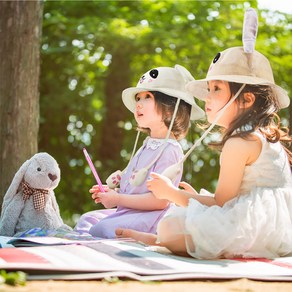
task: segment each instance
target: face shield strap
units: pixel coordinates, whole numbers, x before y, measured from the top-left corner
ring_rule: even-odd
[[[129,161],[127,165],[124,169],[123,171],[118,170],[113,173],[107,178],[106,183],[108,186],[108,187],[113,189],[114,188],[118,186],[122,175],[126,170],[136,151],[137,146],[139,138],[141,132],[142,131],[138,130],[135,141],[132,153]]]
[[[140,134],[140,132],[142,131],[138,130],[135,141],[132,153],[129,161],[131,161],[133,157],[135,152],[136,152],[136,149]]]
[[[174,111],[169,128],[168,129],[166,137],[162,145],[159,153],[155,159],[149,163],[146,167],[139,170],[130,178],[130,184],[135,186],[139,186],[140,185],[145,181],[146,177],[147,174],[149,170],[155,163],[159,158],[166,147],[167,145],[167,140],[169,139],[172,129],[176,116],[179,107],[180,99],[181,98],[178,98],[176,103]]]
[[[194,144],[188,151],[185,155],[181,161],[167,168],[162,174],[172,180],[176,177],[180,170],[181,166],[195,148],[200,145],[200,144],[207,135],[211,131],[218,121],[222,116],[227,108],[231,105],[240,94],[245,86],[247,84],[243,84],[238,91],[225,105],[217,114],[214,120],[207,130],[203,133],[203,134]]]

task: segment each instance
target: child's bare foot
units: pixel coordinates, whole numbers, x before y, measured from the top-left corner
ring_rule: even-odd
[[[135,230],[129,229],[117,228],[115,231],[117,238],[131,238],[135,240],[143,243],[149,245],[159,245],[156,243],[157,237],[157,235],[149,233],[141,232]]]

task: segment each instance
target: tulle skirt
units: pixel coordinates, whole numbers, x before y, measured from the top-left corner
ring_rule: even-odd
[[[292,189],[288,188],[277,189],[261,188],[255,188],[248,194],[244,194],[237,197],[228,202],[222,207],[216,206],[208,207],[199,203],[197,200],[190,199],[188,207],[173,207],[163,220],[172,220],[174,229],[167,230],[161,230],[158,225],[158,241],[163,235],[163,241],[182,235],[185,237],[187,252],[193,257],[200,259],[209,259],[238,257],[255,258],[259,257],[272,258],[290,255],[292,254]]]

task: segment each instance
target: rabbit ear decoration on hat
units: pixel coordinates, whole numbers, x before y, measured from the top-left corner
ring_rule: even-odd
[[[243,31],[242,36],[244,51],[249,56],[247,56],[250,68],[252,71],[252,53],[254,52],[257,33],[258,23],[257,12],[251,8],[246,10],[244,17]],[[246,84],[243,84],[236,94],[232,97],[229,101],[217,114],[214,120],[207,130],[203,134],[194,144],[188,151],[184,156],[182,160],[175,164],[167,168],[162,174],[172,180],[174,179],[179,172],[183,163],[188,157],[192,152],[192,151],[200,145],[203,140],[209,133],[214,127],[225,111],[234,101],[239,95],[242,91]],[[221,58],[217,55],[213,61],[213,63],[216,63],[216,57]],[[201,89],[197,88],[197,92]],[[212,63],[209,69],[211,69]],[[202,93],[198,94],[202,96]],[[200,90],[203,92],[203,89]]]
[[[29,166],[31,162],[31,159],[25,161],[16,173],[6,193],[4,197],[2,208],[2,213],[3,215],[3,211],[9,203],[14,197],[17,193],[20,185]]]
[[[251,72],[253,71],[253,63],[252,65],[253,54],[255,50],[255,44],[257,35],[258,27],[258,19],[257,14],[255,10],[251,8],[247,9],[244,16],[244,20],[242,36],[243,47],[244,51],[247,55],[247,62]]]
[[[242,37],[244,52],[247,53],[253,53],[255,49],[255,44],[257,35],[258,27],[258,19],[257,14],[255,10],[251,8],[250,8],[246,10],[244,17],[244,21],[243,28]]]
[[[205,100],[207,95],[202,93],[202,89],[207,89],[208,82],[212,80],[220,80],[244,84],[242,83],[253,85],[253,84],[270,86],[276,96],[280,109],[288,107],[290,103],[290,99],[286,90],[276,84],[274,80],[273,71],[269,60],[261,53],[255,50],[255,44],[257,32],[258,22],[256,11],[250,7],[246,12],[244,18],[244,23],[242,36],[243,46],[241,47],[232,47],[218,53],[216,55],[209,68],[206,78],[189,82],[187,85],[187,89],[198,99]]]
[[[233,47],[225,50],[217,54],[211,63],[206,78],[199,80],[192,81],[187,84],[187,89],[196,97],[202,100],[206,99],[207,94],[204,94],[202,90],[206,89],[210,80],[222,80],[230,82],[234,82],[242,84],[242,86],[234,96],[217,114],[213,122],[200,138],[194,144],[181,161],[165,170],[163,174],[168,177],[171,178],[177,173],[182,164],[190,154],[201,142],[215,125],[228,106],[236,99],[246,84],[258,84],[267,85],[271,87],[275,94],[279,103],[279,108],[284,108],[289,106],[290,100],[286,91],[274,82],[273,72],[269,61],[265,56],[255,50],[255,45],[257,33],[258,23],[257,13],[254,9],[250,8],[245,11],[244,20],[243,31],[242,35],[243,47]]]
[[[184,79],[186,83],[191,81],[195,80],[195,79],[189,71],[184,67],[178,64],[177,63],[174,67],[181,75]]]

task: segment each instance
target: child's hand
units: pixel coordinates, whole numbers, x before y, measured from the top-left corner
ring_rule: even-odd
[[[105,208],[112,208],[117,206],[119,201],[119,195],[115,190],[109,189],[104,193],[101,192],[93,194],[92,196],[94,199],[96,203],[101,203],[103,204]]]
[[[181,187],[186,191],[193,194],[197,194],[196,190],[189,184],[185,182],[180,182],[179,185]]]
[[[89,191],[91,193],[96,193],[100,192],[100,189],[98,185],[93,185]],[[109,187],[107,185],[103,185],[104,190],[107,191],[108,191]]]
[[[105,192],[101,192],[99,187],[98,185],[94,185],[89,191],[91,194],[92,192],[92,199],[93,199],[95,203],[101,203],[103,204],[105,208],[112,208],[117,206],[118,204],[119,195],[118,194],[115,190],[109,189],[110,188],[106,185],[103,185]]]
[[[92,195],[92,199],[96,202],[94,203],[100,203],[99,196],[98,194],[100,193],[100,189],[98,185],[94,185],[89,191]],[[103,185],[104,190],[105,190],[107,193],[109,189],[107,185]]]
[[[162,175],[160,175],[156,173],[150,173],[150,175],[152,179],[147,181],[147,186],[149,190],[153,193],[156,198],[161,199],[169,199],[168,195],[169,191],[170,188],[174,188],[170,179]]]

